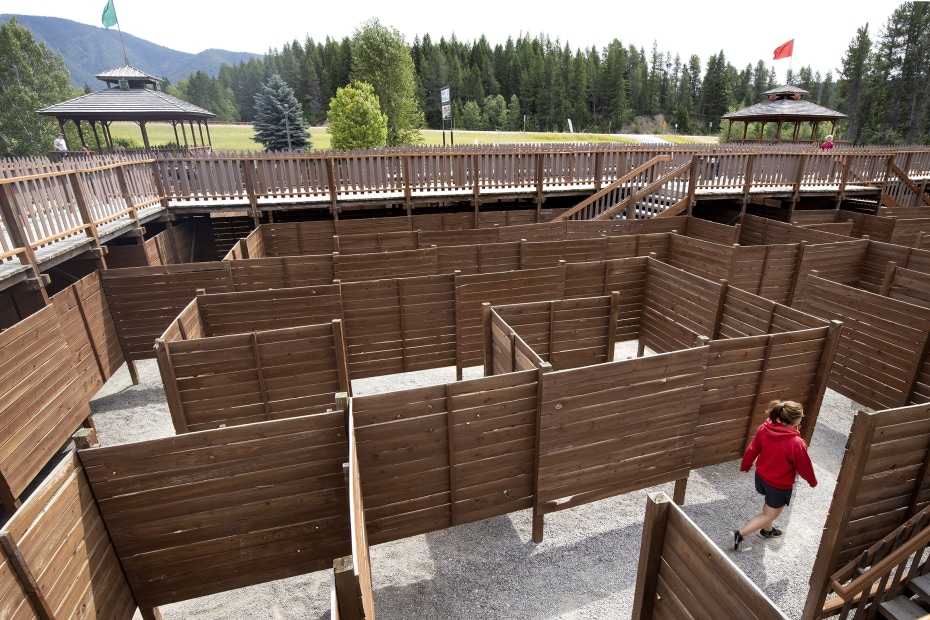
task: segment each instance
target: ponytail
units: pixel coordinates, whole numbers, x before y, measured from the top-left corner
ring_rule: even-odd
[[[779,422],[786,426],[791,426],[795,424],[804,417],[803,408],[800,404],[794,401],[784,401],[776,400],[771,402],[767,411],[768,417],[773,423]]]

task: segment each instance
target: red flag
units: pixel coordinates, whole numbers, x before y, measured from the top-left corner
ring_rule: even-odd
[[[793,49],[794,39],[792,39],[774,49],[774,60],[776,60],[793,56]]]

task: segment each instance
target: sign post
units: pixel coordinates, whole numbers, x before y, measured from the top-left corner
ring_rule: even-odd
[[[451,107],[450,86],[443,86],[440,91],[442,118],[443,146],[446,146],[445,135],[445,123],[447,118],[450,119],[450,132],[451,142],[454,147],[454,134],[452,130],[452,125],[451,121],[452,115]]]

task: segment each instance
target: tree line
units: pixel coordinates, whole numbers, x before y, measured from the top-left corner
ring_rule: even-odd
[[[220,121],[256,122],[256,95],[274,74],[292,89],[303,117],[312,126],[324,122],[337,91],[359,82],[370,83],[388,120],[388,145],[417,142],[416,127],[442,128],[440,89],[449,86],[455,128],[481,130],[567,131],[570,118],[575,131],[604,133],[637,132],[639,119],[661,117],[679,133],[718,133],[721,115],[764,100],[763,92],[777,86],[775,69],[762,60],[738,70],[726,57],[723,50],[703,61],[697,54],[685,58],[660,50],[655,42],[649,51],[616,39],[603,47],[574,48],[546,35],[525,36],[492,45],[484,36],[472,42],[441,38],[436,42],[427,34],[408,43],[396,30],[386,29],[374,20],[363,25],[351,38],[293,41],[258,58],[232,65],[223,64],[214,78],[199,70],[168,88],[169,92],[216,114]],[[787,82],[810,92],[808,100],[849,115],[836,134],[857,144],[930,143],[930,2],[903,2],[880,28],[866,23],[857,30],[840,62],[837,74],[813,72],[809,66],[788,73]],[[35,110],[75,95],[70,88],[58,87],[63,69],[60,55],[26,38],[14,20],[0,29],[0,102],[0,157],[45,153],[48,132],[31,126]],[[370,68],[382,58],[402,59],[402,70],[380,85],[371,83],[379,71]],[[370,41],[361,35],[374,29],[381,35]],[[750,127],[748,136],[758,138],[758,127]],[[43,136],[37,149],[30,135]]]
[[[722,50],[704,61],[696,55],[685,58],[660,50],[655,42],[649,50],[615,39],[603,48],[574,49],[547,36],[523,36],[492,45],[484,36],[473,42],[442,38],[436,42],[427,34],[407,45],[415,69],[416,101],[429,128],[442,128],[440,88],[450,86],[454,124],[461,129],[490,130],[567,131],[570,118],[575,131],[606,133],[637,130],[637,118],[661,116],[680,133],[717,132],[722,114],[765,100],[763,92],[777,86],[775,69],[762,60],[739,69],[733,66]],[[882,29],[863,24],[851,42],[835,77],[832,70],[823,75],[807,66],[788,73],[787,82],[809,91],[808,100],[849,115],[844,137],[860,144],[879,143],[928,142],[930,108],[930,4],[906,1],[895,10]],[[295,40],[256,59],[233,66],[223,65],[215,79],[200,71],[175,85],[179,96],[216,113],[221,120],[251,121],[254,117],[253,95],[264,80],[277,73],[292,87],[309,123],[318,124],[325,120],[328,103],[352,79],[353,39],[315,41],[310,37],[302,43]]]

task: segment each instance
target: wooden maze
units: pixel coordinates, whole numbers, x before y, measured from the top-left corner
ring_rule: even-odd
[[[264,224],[235,245],[223,261],[112,269],[92,274],[53,297],[51,305],[0,334],[0,412],[0,490],[10,518],[0,532],[0,618],[130,618],[136,606],[153,619],[160,605],[332,567],[340,617],[374,617],[368,546],[525,509],[533,511],[533,538],[542,541],[546,513],[665,482],[675,482],[675,500],[682,503],[690,470],[738,459],[772,398],[791,397],[805,405],[804,438],[810,439],[827,386],[876,411],[857,417],[813,575],[805,619],[821,616],[833,573],[930,503],[927,404],[930,400],[930,250],[895,244],[894,230],[920,230],[927,218],[849,215],[796,212],[802,222],[790,225],[745,214],[735,227],[683,216],[650,220],[529,224],[448,232],[437,215],[412,225],[409,217],[370,221]],[[667,499],[653,498],[646,512],[634,617],[676,617],[695,604],[721,618],[784,617]],[[22,490],[79,424],[91,424],[87,402],[123,361],[157,357],[177,436],[138,444],[85,449],[65,459],[24,502]],[[454,365],[460,381],[373,396],[352,397],[351,380]],[[640,356],[616,360],[616,345],[637,340]],[[483,366],[481,378],[461,380],[464,368]],[[694,572],[716,577],[695,583]]]

